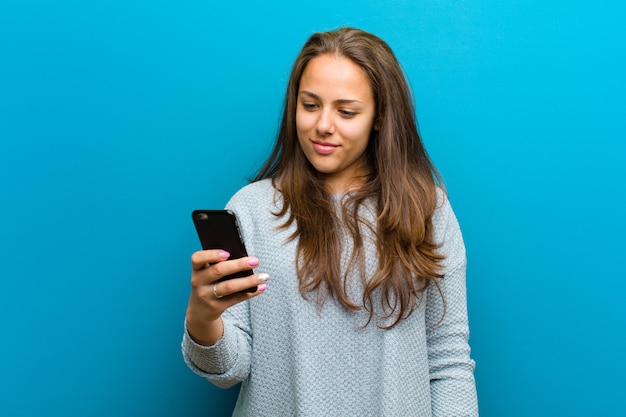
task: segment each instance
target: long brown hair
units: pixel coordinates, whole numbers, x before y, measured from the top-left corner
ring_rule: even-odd
[[[314,295],[320,305],[330,296],[336,298],[348,310],[364,309],[369,312],[369,322],[375,317],[383,320],[377,324],[384,328],[391,328],[411,314],[419,303],[427,286],[441,278],[441,256],[433,236],[432,216],[437,204],[437,187],[441,180],[424,147],[418,132],[412,95],[404,74],[393,52],[383,40],[368,32],[351,28],[342,28],[335,31],[313,34],[306,42],[294,63],[288,84],[280,129],[272,153],[254,180],[271,178],[275,188],[282,192],[283,204],[278,216],[288,215],[288,219],[282,227],[286,228],[295,222],[296,230],[290,238],[298,239],[296,263],[301,294],[306,297]],[[295,119],[299,84],[303,71],[312,59],[323,54],[336,54],[350,59],[364,70],[371,84],[376,108],[376,114],[366,153],[368,171],[362,179],[364,185],[342,197],[340,214],[336,209],[336,203],[317,172],[306,158],[298,142]],[[365,280],[362,225],[375,232],[378,266],[373,276]],[[341,234],[344,229],[350,234],[354,245],[347,269],[341,269]],[[364,286],[362,300],[352,300],[349,294],[348,273],[357,270]],[[359,213],[362,205],[372,202],[376,213],[376,224],[368,224]]]

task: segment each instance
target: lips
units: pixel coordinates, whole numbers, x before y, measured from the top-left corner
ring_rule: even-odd
[[[338,145],[335,145],[328,143],[313,141],[312,140],[313,146],[316,152],[323,155],[327,155],[335,151],[338,147]]]

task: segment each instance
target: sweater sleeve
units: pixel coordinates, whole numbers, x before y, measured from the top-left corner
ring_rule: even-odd
[[[247,313],[247,301],[236,305],[225,311],[222,317],[224,324],[224,335],[213,345],[208,347],[197,344],[190,336],[185,327],[182,344],[182,351],[185,362],[192,371],[221,388],[228,388],[247,378],[250,372],[251,356],[251,338]]]
[[[441,251],[446,257],[444,264],[444,278],[438,281],[438,286],[430,285],[427,292],[426,321],[432,409],[432,416],[478,416],[478,409],[474,373],[475,362],[470,358],[469,333],[466,293],[466,261],[465,248],[458,222],[447,199],[445,199],[433,219],[435,230],[439,231],[436,235],[441,245]]]

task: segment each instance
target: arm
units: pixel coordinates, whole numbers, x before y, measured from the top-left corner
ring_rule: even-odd
[[[265,286],[260,284],[257,293],[243,293],[238,291],[266,282],[267,274],[256,274],[250,277],[233,279],[218,284],[218,294],[225,296],[216,300],[212,285],[223,275],[258,266],[258,260],[249,257],[238,260],[217,262],[218,260],[197,259],[202,256],[209,256],[211,251],[196,252],[192,258],[192,289],[186,317],[182,346],[184,360],[191,370],[220,387],[227,388],[247,378],[250,372],[252,348],[252,341],[248,300],[262,293]],[[242,235],[249,250],[254,250],[251,243],[246,240],[246,231],[249,227],[251,219],[246,218],[245,213],[238,213]],[[232,199],[227,208],[233,210]]]
[[[478,409],[475,382],[473,373],[475,364],[470,355],[466,292],[466,262],[465,249],[459,225],[447,199],[433,218],[436,230],[440,230],[437,237],[442,244],[441,250],[446,256],[444,263],[444,278],[438,282],[440,287],[431,284],[427,291],[426,319],[432,407],[433,416],[478,416]]]

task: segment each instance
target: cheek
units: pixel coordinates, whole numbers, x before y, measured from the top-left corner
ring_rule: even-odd
[[[304,132],[310,129],[311,122],[310,120],[310,116],[305,112],[299,111],[297,112],[296,113],[296,129],[298,133],[299,136],[301,132]]]
[[[363,147],[367,146],[371,133],[372,129],[371,130],[371,125],[361,125],[359,126],[351,126],[350,129],[345,131],[346,136],[349,136],[355,144],[355,145],[359,147]]]

